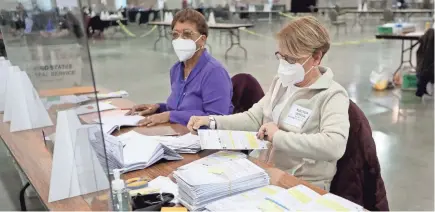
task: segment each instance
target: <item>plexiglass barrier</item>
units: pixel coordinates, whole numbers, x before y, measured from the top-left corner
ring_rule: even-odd
[[[104,136],[102,132],[97,95],[100,91],[96,90],[92,70],[92,64],[87,41],[84,21],[80,2],[76,0],[61,1],[43,0],[33,1],[10,0],[0,4],[1,40],[5,47],[0,53],[4,57],[0,58],[0,108],[3,112],[1,137],[17,163],[19,171],[33,187],[47,209],[54,210],[110,210],[110,183]]]

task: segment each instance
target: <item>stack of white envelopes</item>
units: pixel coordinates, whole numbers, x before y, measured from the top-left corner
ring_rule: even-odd
[[[130,131],[117,137],[111,136],[106,134],[104,139],[106,154],[104,154],[104,146],[101,137],[100,139],[97,132],[96,135],[96,142],[93,142],[93,146],[96,150],[100,163],[106,156],[109,169],[119,168],[123,168],[125,173],[126,172],[147,168],[162,159],[171,160],[181,160],[184,158],[173,150],[157,141],[151,137],[140,134],[134,131]]]
[[[212,164],[197,163],[189,164],[189,166],[181,167],[173,173],[179,187],[179,199],[182,204],[190,210],[202,210],[208,204],[219,199],[252,189],[269,185],[269,176],[264,170],[245,158],[238,158],[231,160],[225,160],[221,163],[210,163]]]
[[[193,154],[197,153],[201,150],[200,139],[198,135],[194,135],[190,133],[182,136],[155,136],[154,138],[166,146],[181,154]]]

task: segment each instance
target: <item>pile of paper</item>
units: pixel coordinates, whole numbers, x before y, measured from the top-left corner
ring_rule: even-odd
[[[119,90],[121,91],[111,92],[106,94],[98,93],[97,93],[96,97],[95,94],[91,94],[87,96],[88,98],[96,100],[95,99],[95,98],[101,101],[102,100],[110,99],[115,98],[124,98],[129,96],[128,92],[123,90]]]
[[[124,145],[123,152],[123,156],[124,168],[129,171],[147,168],[162,159],[171,160],[182,160],[183,157],[171,149],[157,141],[147,136],[138,133],[134,131],[130,131],[130,132],[123,134],[118,137]]]
[[[232,196],[224,198],[209,204],[205,207],[209,211],[290,211],[363,211],[362,207],[343,198],[332,194],[326,194],[322,196],[311,189],[303,185],[298,185],[288,189],[281,188],[276,186],[269,185]]]
[[[117,137],[111,136],[106,134],[104,142],[106,151],[105,155],[103,141],[101,138],[101,131],[95,133],[95,138],[92,144],[100,160],[104,165],[105,161],[105,157],[107,156],[108,166],[110,170],[117,168],[123,168],[125,172],[147,168],[162,159],[171,160],[181,160],[184,158],[174,151],[154,139],[150,139],[150,136],[145,136],[134,131],[129,132]]]
[[[78,95],[80,96],[72,95],[67,95],[65,96],[59,96],[47,97],[41,98],[42,101],[46,109],[48,109],[52,107],[53,105],[72,104],[77,104],[89,101],[91,99],[85,95]]]
[[[246,159],[247,155],[243,153],[234,151],[219,151],[208,156],[194,161],[178,168],[179,170],[183,170],[200,165],[205,166],[212,166],[224,163],[229,162],[240,159]]]
[[[163,144],[172,149],[178,153],[183,154],[194,154],[200,151],[201,151],[200,141],[199,140],[199,135],[187,134],[186,135],[180,136],[154,136],[154,138]]]
[[[139,121],[140,121],[145,118],[144,117],[135,115],[136,116],[114,115],[116,116],[102,116],[101,118],[101,122],[103,126],[103,132],[109,134],[113,133],[115,130],[119,130],[122,127],[133,127],[138,125]],[[95,118],[94,122],[99,122],[100,120]]]
[[[94,137],[90,136],[90,141],[97,155],[97,157],[105,170],[106,173],[109,173],[109,169],[110,170],[124,168],[123,155],[123,150],[124,144],[117,137],[106,134],[104,134],[104,143],[103,140],[103,135],[101,132],[99,127],[94,127],[92,133]],[[106,157],[107,159],[107,167],[106,164]],[[105,148],[106,154],[104,151]],[[108,170],[106,170],[108,166]]]
[[[202,149],[208,149],[219,150],[223,149],[240,150],[250,150],[263,149],[267,149],[267,141],[259,140],[256,136],[256,132],[237,131],[223,130],[199,130],[198,133],[200,137],[200,144]]]
[[[276,186],[272,185],[268,185],[260,188],[255,189],[219,200],[207,205],[206,208],[209,211],[256,211],[261,212],[259,207],[266,197],[276,194],[282,191],[286,191],[286,189]]]
[[[305,205],[316,199],[322,196],[309,188],[303,185],[299,185],[286,190],[282,191],[278,193],[267,196],[265,199],[258,204],[258,208],[264,211],[276,210],[287,211],[292,211]]]
[[[184,167],[181,167],[173,173],[179,187],[179,199],[182,204],[190,210],[198,210],[203,209],[208,204],[219,199],[241,192],[256,188],[265,186],[269,184],[269,176],[265,171],[247,159],[245,158],[240,158],[236,159],[231,159],[221,163],[215,163],[212,165],[206,165],[197,162]]]

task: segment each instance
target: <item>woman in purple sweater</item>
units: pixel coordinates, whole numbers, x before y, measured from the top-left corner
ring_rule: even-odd
[[[176,14],[172,23],[172,44],[179,61],[171,68],[170,73],[171,93],[166,103],[156,104],[143,104],[134,106],[128,114],[134,114],[146,116],[140,123],[141,126],[152,126],[168,122],[186,125],[191,116],[224,115],[232,114],[233,108],[231,101],[233,92],[231,80],[228,73],[222,65],[214,58],[210,55],[204,47],[208,36],[208,26],[204,17],[201,13],[191,9],[184,9]]]

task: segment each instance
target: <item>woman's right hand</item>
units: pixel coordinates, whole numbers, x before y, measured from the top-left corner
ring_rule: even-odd
[[[205,126],[209,127],[210,125],[210,121],[208,116],[192,116],[189,121],[187,125],[187,127],[192,134],[197,134],[198,129],[203,126]]]
[[[141,105],[136,105],[125,115],[136,115],[145,116],[154,114],[159,108],[160,106],[157,104],[139,104]]]

